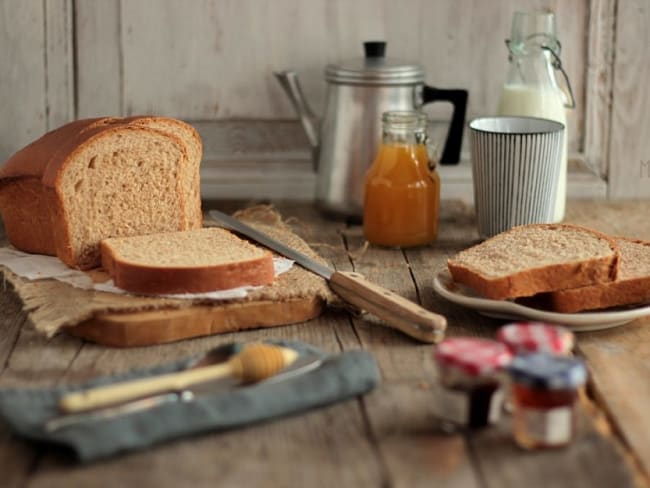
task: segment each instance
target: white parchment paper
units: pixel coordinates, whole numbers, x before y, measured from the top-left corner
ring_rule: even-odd
[[[87,274],[81,271],[70,268],[56,257],[25,253],[10,247],[0,248],[0,265],[5,266],[18,276],[29,280],[52,279],[67,283],[77,288],[121,294],[129,293],[115,286],[112,280],[97,283]],[[247,297],[248,292],[262,287],[259,286],[244,286],[232,289],[192,294],[154,295],[160,297],[179,299],[197,299],[224,300]],[[289,270],[293,265],[294,261],[280,257],[274,257],[274,268],[276,277]]]

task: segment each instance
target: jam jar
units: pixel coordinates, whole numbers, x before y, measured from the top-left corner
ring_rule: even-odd
[[[435,162],[430,158],[425,114],[414,111],[384,112],[382,142],[375,160],[366,175],[363,224],[364,235],[369,242],[377,245],[395,247],[407,247],[428,244],[435,240],[437,234],[440,193],[440,180],[435,168]]]
[[[512,397],[514,405],[513,426],[514,441],[521,447],[530,450],[544,448],[562,447],[570,443],[576,432],[575,406],[580,390],[585,384],[587,377],[587,370],[583,362],[577,358],[557,356],[545,353],[534,353],[515,357],[508,367],[512,385]]]
[[[434,359],[437,365],[441,384],[447,393],[462,401],[457,404],[455,422],[471,428],[480,428],[497,422],[499,418],[503,401],[502,386],[502,378],[504,369],[513,358],[506,346],[496,341],[483,339],[463,337],[445,339],[437,347],[434,352]]]
[[[541,322],[521,322],[508,324],[500,328],[497,333],[497,339],[506,345],[513,354],[517,355],[538,352],[544,352],[561,356],[570,356],[575,343],[575,337],[573,333],[564,327]]]

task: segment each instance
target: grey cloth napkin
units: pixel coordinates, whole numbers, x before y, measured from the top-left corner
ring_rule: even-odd
[[[126,451],[139,450],[164,441],[205,432],[229,429],[296,413],[342,401],[366,393],[379,384],[380,376],[374,357],[364,351],[352,351],[330,356],[310,345],[289,341],[268,341],[295,349],[302,354],[310,353],[322,357],[324,362],[317,368],[279,381],[236,387],[214,393],[198,395],[190,402],[167,402],[149,409],[107,418],[94,418],[50,431],[44,428],[45,423],[58,415],[58,402],[63,393],[131,378],[145,377],[184,369],[197,358],[190,358],[150,369],[133,371],[124,375],[100,378],[81,385],[60,387],[49,389],[0,389],[0,417],[19,435],[37,441],[66,446],[74,451],[81,462],[89,462]]]

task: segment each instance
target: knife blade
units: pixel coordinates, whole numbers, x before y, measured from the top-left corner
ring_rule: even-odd
[[[217,210],[212,210],[208,213],[220,226],[236,232],[296,262],[303,267],[327,280],[332,290],[346,302],[362,310],[369,312],[383,320],[384,324],[396,329],[413,338],[428,343],[436,343],[443,339],[447,324],[445,316],[431,312],[399,295],[367,280],[360,273],[336,271],[314,260],[308,256],[274,239],[237,219]]]

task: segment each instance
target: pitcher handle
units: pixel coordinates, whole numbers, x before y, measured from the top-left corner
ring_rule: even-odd
[[[464,129],[468,96],[468,91],[461,89],[439,89],[426,85],[423,87],[423,104],[439,101],[446,101],[452,103],[454,108],[450,126],[448,131],[446,140],[440,160],[440,164],[457,164],[460,160],[460,155]]]

